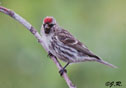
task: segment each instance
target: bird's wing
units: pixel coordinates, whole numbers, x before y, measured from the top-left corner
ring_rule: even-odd
[[[95,55],[90,51],[89,51],[87,47],[78,40],[72,36],[69,32],[63,29],[56,34],[59,40],[60,41],[64,44],[75,49],[79,52],[80,52],[87,56],[94,57],[98,59],[101,59],[99,57]]]

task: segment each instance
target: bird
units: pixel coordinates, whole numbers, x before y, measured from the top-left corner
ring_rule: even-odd
[[[98,62],[111,67],[113,68],[117,68],[116,66],[111,64],[106,61],[105,61],[88,49],[86,45],[85,45],[77,39],[69,32],[63,28],[58,25],[55,18],[51,16],[48,16],[43,19],[43,22],[40,33],[42,37],[42,39],[45,44],[47,49],[49,50],[48,55],[48,56],[52,57],[53,55],[54,57],[59,59],[65,62],[66,62],[66,64],[59,72],[61,76],[62,76],[64,72],[67,72],[66,68],[69,64],[74,63],[76,63],[88,61],[93,61]]]

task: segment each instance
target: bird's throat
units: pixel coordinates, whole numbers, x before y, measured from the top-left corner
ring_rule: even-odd
[[[45,28],[45,30],[44,30],[46,34],[49,34],[50,32],[50,28]]]

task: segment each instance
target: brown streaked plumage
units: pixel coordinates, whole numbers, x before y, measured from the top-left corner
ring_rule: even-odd
[[[75,49],[79,52],[83,53],[83,54],[91,57],[95,57],[96,59],[100,59],[100,58],[92,53],[91,54],[91,50],[90,52],[87,47],[78,40],[73,37],[69,32],[63,29],[59,32],[55,34],[57,34],[56,37],[57,35],[59,39],[63,44],[64,42],[64,45],[68,46]]]
[[[59,27],[57,23],[56,24],[56,20],[52,17],[46,17],[43,22],[42,30],[41,31],[42,37],[46,46],[50,51],[49,50],[49,55],[52,55],[68,63],[67,64],[60,72],[61,76],[65,70],[66,71],[65,69],[67,65],[69,65],[69,63],[74,63],[88,61],[94,61],[99,62],[101,63],[115,68],[116,66],[113,65],[103,60],[99,57],[94,54],[82,43],[78,40],[66,30],[62,29],[64,28]]]

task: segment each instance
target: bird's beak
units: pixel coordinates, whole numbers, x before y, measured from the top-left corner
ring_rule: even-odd
[[[45,29],[49,29],[50,28],[48,24],[45,24]]]
[[[45,32],[47,35],[50,31],[50,28],[48,24],[45,24],[44,27]]]

